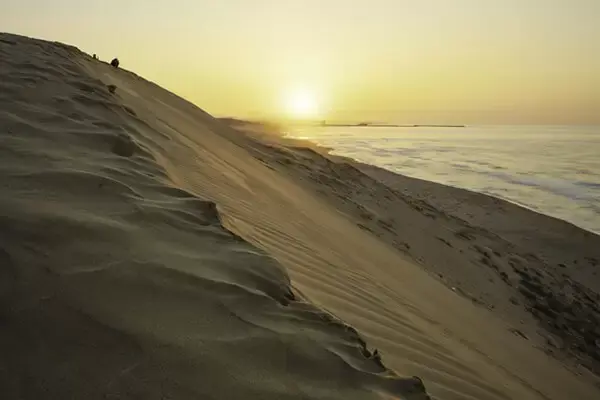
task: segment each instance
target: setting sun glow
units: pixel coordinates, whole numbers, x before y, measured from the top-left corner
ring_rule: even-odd
[[[264,0],[128,1],[25,0],[1,2],[0,30],[70,43],[107,61],[119,56],[125,68],[175,92],[213,115],[259,120],[382,121],[410,124],[600,124],[600,53],[598,49],[600,0],[505,0],[501,1],[449,0],[357,0],[350,3],[342,0]],[[93,15],[81,24],[78,18]]]
[[[309,90],[305,89],[296,89],[288,93],[285,102],[286,111],[291,118],[313,118],[318,116],[319,112],[319,106],[317,98],[315,94]]]

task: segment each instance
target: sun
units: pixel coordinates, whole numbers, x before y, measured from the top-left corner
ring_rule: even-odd
[[[315,93],[308,89],[296,89],[288,92],[285,101],[286,110],[290,117],[297,118],[308,118],[317,117],[319,113],[319,104]]]

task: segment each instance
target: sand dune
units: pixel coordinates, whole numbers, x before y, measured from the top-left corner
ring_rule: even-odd
[[[495,285],[488,281],[488,268],[457,268],[465,259],[444,249],[459,249],[471,256],[480,248],[519,255],[519,250],[492,248],[498,243],[513,243],[523,237],[479,217],[476,222],[449,210],[451,199],[431,204],[416,182],[408,198],[396,185],[400,182],[382,172],[324,155],[315,150],[256,132],[242,133],[182,99],[125,70],[117,70],[69,46],[5,34],[0,36],[0,305],[0,392],[8,399],[75,398],[220,399],[426,399],[421,379],[401,377],[420,376],[434,399],[596,399],[600,393],[591,374],[547,354],[533,335],[544,326],[526,311],[494,312],[466,288],[486,282],[498,304],[512,291],[497,277]],[[502,237],[503,241],[469,243],[450,231],[463,224]],[[567,257],[564,252],[538,252],[551,247],[546,237],[530,232],[532,246],[519,245],[538,258]],[[589,238],[584,247],[569,247],[573,252],[588,251],[597,239]],[[581,281],[590,297],[598,289]],[[500,274],[508,263],[494,261]],[[523,317],[523,324],[515,327],[515,315]],[[507,210],[502,218],[509,218],[518,211]],[[523,258],[524,267],[538,266]],[[571,280],[583,281],[588,271]],[[117,86],[112,95],[106,85]]]
[[[249,187],[226,160],[241,150],[210,132],[211,118],[185,102],[129,73],[110,68],[69,47],[2,34],[0,74],[2,195],[1,202],[2,310],[0,388],[3,399],[113,398],[316,399],[345,398],[424,398],[420,380],[399,378],[380,363],[354,329],[306,302],[296,301],[286,271],[272,258],[223,227],[219,208],[199,187],[193,192],[178,184],[181,159],[199,175],[204,169],[192,167],[212,157],[219,164],[223,193],[242,200]],[[191,156],[190,140],[201,140],[206,131],[206,148]],[[172,125],[177,120],[189,124],[189,130],[182,134]],[[106,88],[109,83],[119,87],[113,97]],[[154,113],[150,107],[163,108],[168,114]]]

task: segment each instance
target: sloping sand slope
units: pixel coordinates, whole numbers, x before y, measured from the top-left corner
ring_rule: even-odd
[[[382,398],[425,399],[420,379],[402,379],[386,369],[370,351],[354,329],[307,303],[295,300],[286,272],[275,260],[222,227],[219,210],[199,186],[191,190],[195,175],[204,179],[202,164],[210,158],[221,174],[211,183],[224,194],[245,205],[250,187],[227,161],[238,157],[242,150],[211,132],[212,118],[169,93],[126,72],[112,69],[67,46],[2,34],[0,40],[0,398],[6,399],[373,399]],[[191,167],[186,186],[180,170]],[[117,84],[116,95],[109,94],[106,84]],[[195,142],[207,143],[205,149],[196,149]],[[187,124],[185,133],[176,123]]]
[[[540,214],[494,197],[404,176],[342,157],[333,156],[313,144],[287,139],[265,132],[265,128],[255,124],[233,122],[237,128],[275,148],[276,152],[260,153],[260,157],[285,167],[287,175],[294,175],[298,182],[314,186],[317,191],[324,182],[331,189],[320,193],[330,204],[347,215],[361,229],[368,232],[406,255],[451,289],[480,306],[485,307],[512,325],[511,331],[556,357],[569,360],[572,367],[583,366],[585,370],[600,374],[600,276],[600,237],[566,222]]]
[[[311,192],[317,192],[322,202],[329,204],[354,225],[340,234],[319,238],[329,249],[338,247],[337,260],[329,252],[323,255],[331,264],[343,262],[365,272],[360,278],[360,291],[371,296],[364,299],[354,290],[346,303],[336,303],[346,289],[337,281],[341,293],[313,291],[310,295],[365,332],[372,343],[384,350],[384,359],[400,371],[420,374],[428,384],[429,391],[436,397],[451,398],[596,398],[600,395],[598,379],[589,372],[597,368],[598,343],[589,340],[598,337],[598,281],[595,277],[595,260],[599,257],[600,237],[565,223],[488,196],[404,177],[328,154],[314,145],[285,139],[252,125],[237,126],[256,139],[249,148],[260,159]],[[278,256],[293,273],[299,268],[287,253]],[[415,327],[421,328],[414,334],[399,332],[392,322]],[[387,250],[372,242],[373,238],[388,245]],[[396,249],[396,258],[389,258],[388,247]],[[294,283],[302,282],[305,277],[292,274]],[[350,240],[362,237],[367,247]],[[355,227],[369,237],[355,236]],[[277,253],[278,246],[271,246],[268,251]],[[375,305],[386,304],[385,313]],[[318,251],[319,245],[313,244],[310,251]],[[312,291],[317,282],[307,283]],[[371,258],[365,261],[359,258],[366,254]],[[427,279],[419,273],[425,271],[430,275]],[[500,392],[490,394],[490,387]]]
[[[2,337],[1,390],[16,398],[116,398],[314,399],[424,398],[419,380],[399,379],[379,362],[405,376],[420,375],[435,399],[598,399],[599,392],[591,377],[577,375],[511,330],[514,325],[448,288],[390,236],[382,235],[348,206],[373,213],[394,206],[394,225],[370,221],[415,241],[412,245],[437,255],[446,244],[422,230],[414,207],[405,210],[388,185],[388,194],[354,166],[335,162],[308,149],[291,148],[276,142],[239,133],[182,99],[126,71],[114,69],[68,47],[3,34],[1,38],[0,141],[2,266]],[[368,343],[368,349],[349,323],[357,329]],[[111,84],[118,86],[114,96],[105,87]],[[535,320],[523,321],[534,329]]]

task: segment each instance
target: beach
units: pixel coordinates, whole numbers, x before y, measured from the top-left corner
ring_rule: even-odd
[[[71,46],[0,33],[0,352],[0,391],[6,399],[78,398],[95,399],[483,399],[596,399],[600,394],[598,325],[600,237],[575,226],[493,197],[409,177],[334,155],[310,142],[292,140],[264,125],[215,118],[194,105],[125,69],[116,69]]]
[[[600,233],[600,165],[596,156],[600,151],[600,126],[574,125],[565,126],[523,125],[472,125],[461,127],[385,126],[377,127],[285,126],[286,136],[312,141],[331,150],[331,154],[343,156],[368,164],[377,166],[399,174],[485,194],[512,202],[540,213],[564,220],[594,233]]]

